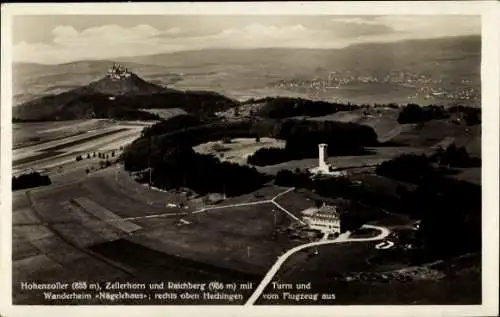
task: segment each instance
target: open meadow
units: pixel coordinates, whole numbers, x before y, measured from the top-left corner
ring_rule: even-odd
[[[223,140],[207,142],[196,146],[192,149],[201,154],[210,154],[214,155],[222,161],[226,161],[239,164],[247,164],[247,158],[252,155],[258,150],[262,148],[285,148],[285,143],[284,141],[266,137],[262,137],[258,142],[255,138],[235,138],[227,142]]]

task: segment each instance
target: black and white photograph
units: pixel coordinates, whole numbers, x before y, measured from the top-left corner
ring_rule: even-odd
[[[9,228],[1,258],[8,258],[8,301],[13,306],[186,306],[318,306],[322,307],[432,305],[481,307],[485,302],[485,251],[498,252],[498,235],[485,239],[483,226],[498,222],[498,202],[484,202],[485,177],[493,177],[493,186],[498,186],[498,165],[487,171],[485,155],[498,155],[498,140],[484,151],[487,106],[498,116],[498,104],[484,105],[485,24],[483,10],[469,10],[465,1],[455,11],[426,14],[404,10],[393,12],[365,7],[363,12],[316,10],[314,14],[275,11],[255,10],[226,13],[198,9],[133,12],[96,8],[63,14],[60,10],[9,14],[9,64],[4,64],[4,44],[2,40],[2,145],[10,148],[2,154],[2,183],[11,186],[2,196],[2,223]],[[493,124],[498,139],[498,117]],[[8,77],[3,74],[11,64]]]

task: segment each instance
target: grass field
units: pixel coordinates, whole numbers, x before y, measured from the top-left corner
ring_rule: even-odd
[[[196,152],[204,154],[213,154],[221,160],[241,164],[247,164],[247,158],[261,148],[285,148],[285,141],[265,137],[260,139],[260,142],[256,142],[255,138],[238,138],[232,139],[230,143],[225,143],[222,141],[214,141],[205,143],[198,145],[193,148]]]
[[[182,217],[190,224],[170,227],[159,227],[142,232],[133,238],[141,238],[141,244],[160,250],[168,254],[176,254],[196,261],[246,272],[263,275],[280,254],[294,245],[286,236],[272,236],[275,229],[288,226],[290,219],[287,215],[281,212],[274,212],[271,204],[255,206],[237,207],[226,209],[209,211],[205,213]]]
[[[112,213],[112,218],[123,217],[140,217],[165,213],[186,212],[185,216],[137,219],[129,222],[144,229],[136,230],[130,238],[135,243],[172,255],[181,254],[185,257],[196,261],[262,275],[274,261],[278,255],[295,243],[284,236],[272,236],[275,229],[289,226],[291,218],[270,203],[213,210],[191,215],[188,210],[165,207],[167,203],[181,201],[175,194],[156,191],[134,182],[126,173],[108,169],[86,177],[83,182],[33,191],[30,195],[36,203],[36,212],[43,219],[54,222],[53,228],[76,244],[85,247],[114,241],[123,236],[123,230],[103,220],[110,218],[107,214]],[[258,196],[250,195],[226,201],[220,205],[269,199],[285,189],[270,187],[265,187]],[[180,217],[191,223],[178,227]],[[20,200],[17,204],[22,208],[24,203]],[[311,205],[304,203],[305,208]]]
[[[13,256],[16,260],[15,279],[36,278],[40,280],[72,278],[72,269],[79,267],[82,278],[92,277],[105,279],[122,277],[127,274],[118,267],[130,269],[136,278],[145,280],[155,277],[174,279],[206,280],[219,279],[229,281],[236,276],[241,280],[258,281],[282,253],[299,243],[277,230],[287,227],[292,221],[290,217],[270,203],[210,210],[202,213],[189,213],[202,207],[201,197],[193,201],[180,193],[157,191],[136,182],[120,167],[115,166],[87,175],[84,169],[95,161],[86,160],[69,164],[61,174],[53,170],[55,185],[31,191],[30,195],[35,203],[32,210],[28,199],[20,193],[14,195],[15,245],[18,250]],[[339,299],[335,303],[359,303],[359,298],[364,298],[363,303],[377,303],[386,299],[366,292],[385,292],[393,302],[420,301],[424,303],[432,301],[413,292],[399,294],[386,287],[388,283],[395,283],[393,288],[401,290],[402,284],[398,282],[376,282],[352,281],[348,283],[337,279],[339,272],[359,272],[395,270],[404,266],[405,262],[397,263],[374,264],[369,260],[378,252],[372,243],[351,243],[342,245],[320,247],[320,255],[311,258],[307,252],[299,252],[287,261],[275,278],[284,281],[310,281],[321,291],[339,293]],[[417,148],[382,147],[374,149],[376,153],[363,156],[330,158],[333,164],[346,169],[365,168],[410,150],[423,151]],[[300,216],[300,212],[313,204],[309,197],[300,192],[291,191],[275,200],[294,215]],[[254,193],[229,199],[217,205],[221,206],[247,202],[255,202],[270,199],[286,189],[269,185]],[[389,193],[394,190],[396,184],[390,180],[373,175],[361,174],[356,178]],[[240,159],[256,144],[254,139],[228,144],[234,148],[227,150]],[[285,166],[291,169],[316,166],[317,159],[289,162],[264,169],[277,171]],[[380,221],[382,225],[404,224],[407,220],[388,216]],[[118,226],[106,220],[121,217],[141,217],[125,222],[127,227]],[[38,218],[50,222],[51,226],[21,226],[23,222],[34,222]],[[435,294],[438,288],[424,281],[414,285]],[[448,282],[458,286],[468,280],[474,285],[475,275]],[[107,260],[105,262],[80,251],[87,248]],[[354,294],[341,298],[338,289],[346,287]],[[188,209],[170,208],[167,203],[187,204]],[[20,292],[16,297],[20,302],[34,298]],[[31,265],[43,265],[43,269],[29,272]],[[180,215],[156,217],[166,213],[184,213]],[[88,259],[91,264],[84,268],[80,262]],[[450,301],[449,296],[441,301]],[[441,284],[441,289],[449,286]],[[107,144],[114,142],[111,138]]]
[[[89,131],[97,129],[101,129],[113,125],[110,121],[103,119],[91,119],[89,120],[80,120],[60,121],[44,122],[22,123],[13,123],[13,145],[14,149],[25,146],[36,144],[80,134]]]
[[[167,120],[173,117],[180,115],[187,114],[187,112],[181,108],[171,108],[167,109],[139,109],[139,110],[158,115],[159,116],[164,120]]]
[[[126,122],[114,123],[103,121],[98,121],[107,125],[97,129],[92,129],[79,133],[53,139],[46,142],[38,143],[14,149],[13,154],[13,164],[15,173],[20,173],[27,169],[48,169],[65,165],[75,160],[79,154],[85,160],[90,153],[92,159],[95,152],[108,152],[115,151],[115,157],[117,157],[122,148],[140,136],[141,130],[146,126],[151,124],[151,122]],[[57,124],[51,129],[64,133],[70,127],[62,125]],[[92,120],[86,122],[91,125]],[[87,126],[83,122],[82,126]]]
[[[351,156],[343,156],[329,157],[328,161],[332,166],[349,171],[350,170],[359,169],[367,167],[373,167],[387,160],[389,160],[404,153],[412,153],[419,154],[424,153],[427,149],[408,147],[379,147],[375,148],[366,148],[370,153],[365,155]],[[275,175],[276,173],[283,169],[294,170],[297,168],[302,169],[309,169],[318,165],[318,160],[315,158],[307,158],[309,159],[295,160],[273,165],[259,167],[255,167],[261,172]]]
[[[281,299],[269,301],[262,297],[256,304],[285,304],[302,305],[306,304],[333,305],[355,305],[406,304],[425,304],[429,305],[458,304],[479,304],[481,300],[481,276],[478,271],[478,264],[469,263],[465,269],[455,270],[454,276],[448,276],[443,269],[435,265],[428,265],[424,267],[409,268],[403,257],[398,261],[393,261],[378,263],[371,261],[375,256],[384,256],[384,250],[377,250],[374,243],[362,243],[350,242],[342,244],[322,246],[318,248],[318,256],[305,251],[294,254],[282,267],[274,278],[274,282],[291,284],[302,283],[310,283],[311,289],[302,291],[288,291],[292,293],[300,292],[312,294],[317,293],[335,294],[335,300],[327,299],[315,301],[308,300],[296,301],[289,299],[284,299],[281,294],[288,290],[276,290],[270,283],[263,294],[278,293]],[[412,271],[419,272],[415,275],[406,275],[406,278],[396,277],[403,273]]]
[[[84,252],[80,248],[92,242],[92,238],[98,237],[95,232],[82,226],[78,227],[77,223],[51,226],[41,225],[25,225],[31,223],[39,223],[47,220],[60,221],[75,221],[75,215],[67,211],[57,202],[51,203],[50,195],[35,195],[36,204],[33,208],[29,208],[30,204],[25,192],[18,192],[13,195],[12,264],[13,274],[13,304],[47,304],[41,292],[20,291],[20,282],[32,281],[43,282],[87,280],[111,280],[128,276],[124,272]],[[59,191],[52,189],[52,195],[67,194],[67,191]]]

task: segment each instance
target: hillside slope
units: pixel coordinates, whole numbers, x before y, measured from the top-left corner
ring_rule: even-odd
[[[181,91],[167,88],[145,81],[135,74],[128,73],[108,74],[104,77],[89,84],[58,94],[45,96],[25,103],[13,108],[13,118],[17,121],[38,121],[65,120],[91,118],[140,119],[158,119],[158,116],[138,109],[150,109],[181,108],[188,112],[204,115],[210,115],[217,111],[235,106],[236,102],[219,94],[210,92],[203,92]]]
[[[481,38],[477,36],[458,36],[438,39],[411,40],[389,43],[370,43],[353,45],[340,49],[301,49],[271,48],[240,50],[236,49],[218,49],[190,51],[124,58],[120,61],[171,67],[202,67],[216,64],[225,65],[237,65],[257,67],[266,66],[269,72],[282,71],[284,66],[298,74],[303,73],[311,74],[339,70],[356,70],[362,72],[385,72],[392,69],[404,69],[429,73],[437,75],[441,74],[448,77],[467,75],[478,76],[480,71],[481,47]]]
[[[14,106],[45,96],[58,94],[87,85],[90,82],[95,82],[102,78],[103,73],[113,62],[104,60],[102,61],[83,61],[54,65],[45,65],[29,63],[17,63],[13,64],[13,98]],[[146,65],[134,63],[124,63],[125,67],[132,69],[146,81],[155,84],[169,86],[181,79],[179,75],[169,70],[168,68],[156,65]]]

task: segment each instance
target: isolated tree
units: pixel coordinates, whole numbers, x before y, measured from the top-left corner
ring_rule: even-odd
[[[258,134],[255,139],[256,142],[260,142],[260,137]]]
[[[90,159],[91,157],[89,152],[87,155],[87,159]]]

